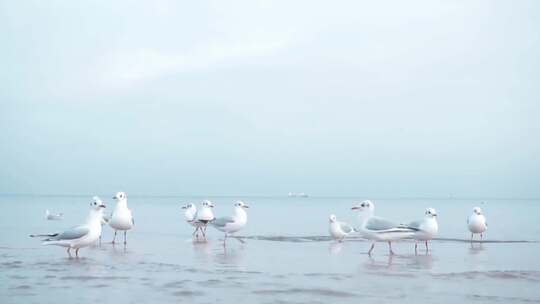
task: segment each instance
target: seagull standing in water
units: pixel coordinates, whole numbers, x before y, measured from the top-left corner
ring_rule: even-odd
[[[195,235],[198,239],[198,232],[200,229],[202,233],[202,228],[201,228],[204,224],[201,222],[197,220],[197,209],[195,205],[191,203],[189,203],[184,206],[182,206],[182,209],[184,209],[184,217],[187,223],[196,228],[192,235]]]
[[[413,236],[414,230],[392,222],[382,218],[374,216],[374,205],[371,201],[367,200],[361,203],[356,205],[351,208],[354,211],[359,211],[360,225],[359,231],[363,238],[374,241],[373,242],[368,252],[370,257],[375,245],[375,242],[382,241],[388,242],[390,256],[395,254],[392,248],[392,241],[399,240]]]
[[[474,234],[480,234],[480,239],[484,238],[483,237],[483,233],[487,230],[487,224],[485,216],[482,213],[482,211],[480,207],[476,207],[474,208],[473,209],[473,214],[468,218],[467,222],[469,231],[471,232],[471,243],[473,240]]]
[[[336,216],[332,214],[329,218],[329,232],[332,237],[339,242],[343,241],[345,237],[354,232],[354,230],[352,227],[345,223],[337,221],[337,220]]]
[[[233,216],[217,218],[209,223],[213,226],[213,227],[225,233],[223,245],[225,246],[226,240],[229,234],[232,234],[242,229],[247,223],[247,213],[245,209],[250,207],[241,201],[237,201],[234,205],[234,212]]]
[[[103,215],[103,209],[106,206],[102,203],[94,201],[90,204],[91,208],[90,212],[85,224],[71,228],[63,232],[52,234],[30,235],[32,237],[48,237],[43,240],[43,245],[53,245],[67,247],[67,253],[71,259],[71,249],[75,249],[75,254],[77,258],[80,248],[86,247],[96,242],[101,234],[102,229],[101,222]]]
[[[106,223],[107,224],[110,218],[110,217],[102,213],[101,225],[103,229],[103,227]],[[102,200],[97,196],[95,196],[94,195],[93,200],[96,204],[100,204],[102,205],[104,204]],[[102,236],[102,234],[100,234],[98,243],[100,247],[101,246]]]
[[[116,206],[108,223],[115,231],[114,237],[111,244],[115,244],[117,232],[119,230],[124,232],[124,245],[127,245],[127,230],[132,229],[134,225],[134,221],[131,210],[127,207],[127,199],[126,194],[122,192],[118,192],[112,199],[118,200]]]
[[[197,213],[195,219],[196,217],[196,224],[200,225],[200,230],[205,238],[206,238],[206,232],[207,226],[209,222],[215,219],[215,217],[213,213],[214,204],[210,201],[205,199],[202,203],[202,207],[201,208]]]
[[[426,254],[429,252],[428,241],[433,239],[437,235],[438,231],[438,224],[436,219],[437,215],[436,210],[432,208],[428,208],[425,212],[425,217],[421,220],[412,222],[405,226],[414,230],[413,238],[415,239],[415,254],[418,254],[418,241],[424,241],[426,249]]]

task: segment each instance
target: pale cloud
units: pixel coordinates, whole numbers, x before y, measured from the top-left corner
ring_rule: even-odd
[[[223,43],[210,43],[185,52],[178,52],[153,48],[143,48],[132,50],[121,50],[113,51],[101,57],[98,64],[94,68],[98,79],[102,79],[102,85],[108,87],[122,87],[172,74],[214,68],[232,63],[239,65],[253,59],[272,55],[286,47],[287,39],[277,39],[265,41],[247,41]]]

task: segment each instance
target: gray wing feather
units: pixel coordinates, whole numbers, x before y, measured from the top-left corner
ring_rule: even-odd
[[[211,222],[212,225],[218,227],[223,227],[227,225],[229,223],[234,223],[234,218],[230,216],[225,217],[217,218],[215,220]]]
[[[53,238],[49,239],[50,240],[68,240],[77,239],[82,237],[88,234],[90,230],[88,227],[80,226],[76,227],[74,227],[61,233]]]
[[[410,228],[414,230],[420,230],[420,227],[422,223],[422,221],[414,221],[408,224],[403,226],[403,227],[408,228]]]
[[[366,228],[370,230],[376,230],[374,231],[383,230],[387,230],[399,227],[399,225],[395,223],[385,219],[376,217],[372,217],[367,221],[366,226]]]
[[[340,226],[342,230],[346,233],[350,233],[353,232],[354,229],[352,227],[345,223],[340,223]]]

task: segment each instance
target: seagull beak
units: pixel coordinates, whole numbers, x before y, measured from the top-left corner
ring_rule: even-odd
[[[185,206],[180,207],[183,209],[187,209],[187,207]]]
[[[100,208],[106,208],[106,205],[100,205]]]
[[[117,199],[117,197],[115,196],[111,197],[114,199]]]
[[[361,209],[357,206],[355,206],[350,209],[352,210],[356,210]]]
[[[242,206],[245,208],[249,208],[249,206],[247,205]]]

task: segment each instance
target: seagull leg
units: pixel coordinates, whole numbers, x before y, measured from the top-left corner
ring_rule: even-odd
[[[198,232],[199,228],[198,225],[192,234],[192,236],[195,236],[195,234],[198,239]]]
[[[77,248],[75,252],[76,254],[77,259],[79,256],[78,257],[78,253],[80,249],[81,248]]]
[[[114,244],[115,244],[115,240],[117,235],[117,231],[116,229],[114,235],[113,239],[111,243]]]
[[[203,226],[201,229],[202,234],[205,240],[206,238],[206,226]]]
[[[227,234],[226,232],[224,238],[223,243],[224,248],[226,246]]]
[[[419,243],[415,242],[415,255],[418,255],[418,244]]]
[[[101,247],[102,238],[100,234],[99,239],[99,247]]]
[[[474,235],[475,234],[471,233],[471,242],[473,242]]]
[[[429,252],[428,243],[427,239],[425,242],[426,252],[426,254]]]
[[[68,247],[67,248],[67,252],[69,256],[69,258],[72,258],[70,250],[72,248]]]
[[[392,241],[388,241],[389,247],[389,254],[391,255],[395,255],[395,254],[392,249],[391,242]]]
[[[483,234],[481,232],[480,237],[481,235],[481,240],[483,240]]]
[[[127,231],[128,230],[124,231],[124,246],[128,245],[127,244]]]
[[[375,242],[373,242],[368,252],[368,255],[371,256],[373,250],[375,245]]]

